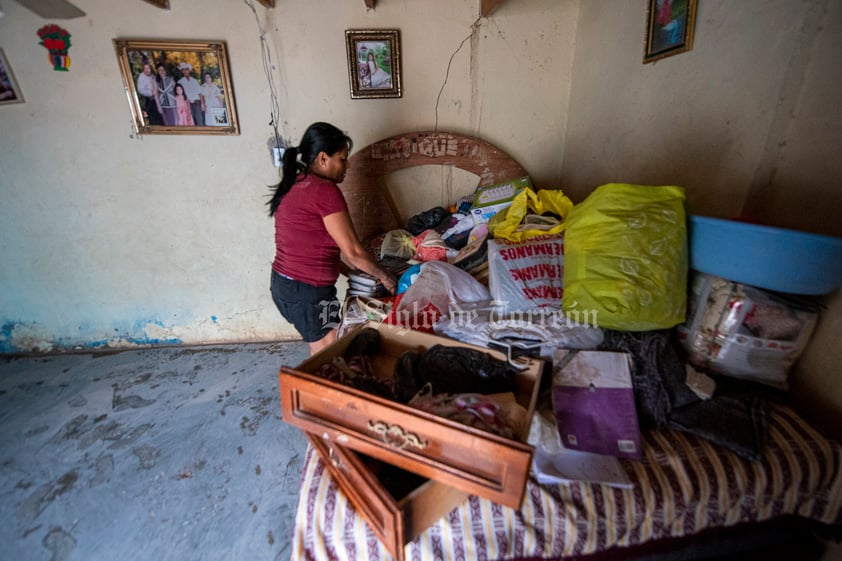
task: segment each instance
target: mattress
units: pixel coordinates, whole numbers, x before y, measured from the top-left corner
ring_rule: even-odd
[[[542,485],[530,478],[520,509],[507,508],[472,495],[405,547],[407,560],[459,560],[564,559],[602,552],[614,548],[630,548],[663,539],[689,537],[711,529],[758,523],[790,514],[830,526],[842,526],[842,446],[824,437],[789,406],[774,403],[770,411],[768,442],[759,461],[751,461],[698,436],[674,430],[644,431],[642,460],[620,460],[633,485],[630,489],[582,482],[559,485]],[[392,558],[331,478],[312,447],[306,453],[292,541],[291,560],[387,561]]]

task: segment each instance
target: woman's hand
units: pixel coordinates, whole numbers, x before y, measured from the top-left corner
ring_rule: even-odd
[[[396,293],[397,283],[393,275],[379,267],[373,256],[364,249],[357,237],[347,212],[343,211],[331,214],[323,218],[326,229],[338,246],[341,253],[348,265],[361,270],[377,278],[392,295]]]
[[[397,286],[397,282],[393,275],[387,272],[382,276],[379,279],[381,283],[388,291],[392,295],[396,295]]]

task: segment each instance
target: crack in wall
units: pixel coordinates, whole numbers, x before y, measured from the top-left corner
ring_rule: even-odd
[[[467,41],[471,40],[470,68],[471,70],[471,87],[472,93],[471,100],[472,109],[474,104],[477,88],[476,84],[475,59],[476,46],[474,42],[478,40],[478,31],[480,27],[480,21],[486,18],[478,17],[471,25],[471,33],[463,39],[450,57],[446,68],[445,77],[436,99],[435,108],[435,120],[434,131],[438,133],[438,115],[440,100],[448,81],[451,67],[454,59]]]

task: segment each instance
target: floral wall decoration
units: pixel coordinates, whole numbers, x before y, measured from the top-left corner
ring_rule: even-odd
[[[37,33],[41,40],[40,44],[44,46],[49,52],[48,59],[54,70],[59,71],[68,71],[70,64],[70,58],[67,53],[71,43],[71,36],[68,31],[55,24],[48,24],[38,30]]]

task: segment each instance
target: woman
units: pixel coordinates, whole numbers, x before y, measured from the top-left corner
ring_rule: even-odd
[[[191,111],[191,105],[185,93],[184,87],[180,83],[176,83],[174,87],[174,91],[176,106],[177,119],[176,124],[179,126],[195,126]]]
[[[221,90],[213,83],[213,78],[211,74],[206,72],[203,76],[204,81],[200,88],[200,96],[202,103],[202,108],[205,118],[205,125],[210,126],[223,126],[227,125],[227,119],[224,119],[224,114],[222,121],[217,121],[214,110],[223,107]]]
[[[270,216],[274,217],[276,254],[272,267],[271,291],[273,300],[284,318],[291,323],[308,344],[312,355],[335,341],[340,305],[336,295],[335,284],[339,274],[340,260],[375,277],[393,294],[397,284],[392,275],[379,266],[358,240],[350,219],[346,202],[338,186],[345,177],[352,140],[332,124],[318,122],[310,125],[303,135],[300,146],[287,148],[283,157],[283,179],[273,190],[273,195],[268,203]]]
[[[159,104],[163,118],[164,125],[169,126],[175,126],[177,122],[176,103],[174,95],[175,80],[167,74],[165,65],[162,63],[158,63],[156,80],[157,84],[157,92]]]
[[[391,87],[391,78],[390,74],[381,69],[377,64],[373,52],[369,52],[366,65],[369,69],[370,85],[373,88],[387,88]]]

